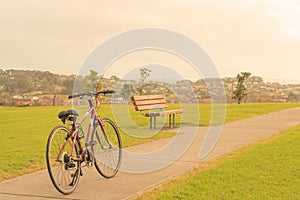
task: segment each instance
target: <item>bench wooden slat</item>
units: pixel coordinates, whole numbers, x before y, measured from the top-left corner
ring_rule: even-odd
[[[165,104],[158,104],[154,105],[147,105],[135,106],[136,111],[141,111],[150,110],[159,109],[163,109],[169,107]]]
[[[136,111],[141,111],[159,109],[163,109],[168,107],[166,103],[166,99],[165,99],[164,95],[142,95],[138,96],[132,96],[131,100],[132,100],[135,107]]]
[[[130,97],[132,98],[132,101],[139,101],[146,100],[161,99],[165,99],[164,95],[142,95],[138,96],[134,96]]]
[[[135,106],[149,105],[162,104],[166,104],[166,101],[163,99],[156,99],[152,100],[140,101],[135,101],[133,102]]]

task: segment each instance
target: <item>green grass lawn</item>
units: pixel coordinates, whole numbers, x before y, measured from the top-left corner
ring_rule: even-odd
[[[0,155],[1,160],[0,165],[0,180],[8,179],[15,176],[43,168],[45,167],[45,149],[48,135],[53,127],[58,124],[57,115],[61,108],[57,107],[24,107],[20,108],[10,107],[0,107],[0,126],[2,130],[0,133],[0,144],[1,148]]]
[[[170,181],[164,185],[142,195],[138,199],[222,199],[295,199],[300,199],[300,125],[287,131],[278,134],[264,141],[259,141],[253,144],[229,154],[198,168],[187,174]]]
[[[50,132],[54,126],[63,124],[57,117],[58,112],[67,107],[24,107],[20,108],[14,107],[0,107],[0,126],[2,130],[0,133],[0,144],[1,148],[0,155],[0,181],[14,177],[22,174],[31,172],[45,168],[45,151],[47,139]],[[131,106],[128,108],[131,119],[119,117],[116,118],[116,112],[117,110],[117,116],[122,116],[122,104],[119,111],[117,108],[113,115],[109,105],[101,105],[101,116],[111,118],[115,120],[120,129],[123,146],[129,146],[147,142],[164,137],[169,137],[175,134],[174,132],[154,132],[148,130],[149,118],[144,117]],[[265,103],[263,104],[257,104],[227,105],[226,122],[230,122],[284,109],[300,106],[300,104],[287,104]],[[199,106],[200,114],[200,120],[194,120],[193,113],[196,111],[188,108],[194,108],[194,105],[185,105],[187,111],[185,114],[184,121],[179,121],[180,117],[177,118],[178,122],[184,125],[196,125],[205,126],[209,125],[211,116],[210,105],[203,104]],[[139,128],[126,127],[129,120],[133,120],[133,124],[138,124]],[[132,132],[131,135],[126,134],[126,128]],[[170,109],[178,107],[177,105],[170,105]]]

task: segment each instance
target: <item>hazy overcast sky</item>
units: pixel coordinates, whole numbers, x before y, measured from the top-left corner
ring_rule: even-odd
[[[286,82],[300,82],[300,1],[286,0],[259,0],[255,1],[243,0],[163,0],[105,1],[93,0],[87,1],[67,0],[0,0],[0,68],[5,69],[13,68],[18,69],[32,69],[47,70],[58,73],[69,74],[77,73],[84,61],[92,50],[111,36],[133,29],[149,27],[169,29],[188,36],[204,48],[207,53],[213,60],[221,76],[234,76],[241,71],[248,71],[255,75],[263,76],[264,80]]]

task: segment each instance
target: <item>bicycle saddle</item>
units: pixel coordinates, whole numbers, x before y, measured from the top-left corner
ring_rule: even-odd
[[[67,110],[59,112],[58,117],[60,119],[63,121],[64,124],[66,120],[69,116],[72,116],[70,115],[77,117],[75,116],[79,116],[79,115],[75,109],[69,109],[71,110]]]

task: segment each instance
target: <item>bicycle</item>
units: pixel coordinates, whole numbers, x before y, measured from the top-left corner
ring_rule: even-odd
[[[112,120],[105,118],[102,119],[96,115],[96,109],[93,102],[94,97],[100,94],[104,95],[113,93],[113,90],[106,90],[93,93],[95,92],[89,92],[74,94],[68,96],[69,99],[80,97],[81,99],[85,96],[88,96],[89,110],[77,121],[78,112],[74,109],[59,112],[58,116],[64,124],[68,124],[68,127],[64,126],[56,126],[51,132],[48,138],[46,152],[47,169],[51,180],[56,189],[63,194],[69,194],[74,191],[79,181],[79,177],[83,175],[82,167],[91,167],[94,165],[99,173],[106,178],[111,178],[116,175],[120,167],[122,155],[122,145],[120,135],[117,127]],[[80,142],[84,137],[83,129],[81,125],[90,114],[90,119],[84,145]],[[85,162],[85,166],[81,164]]]

